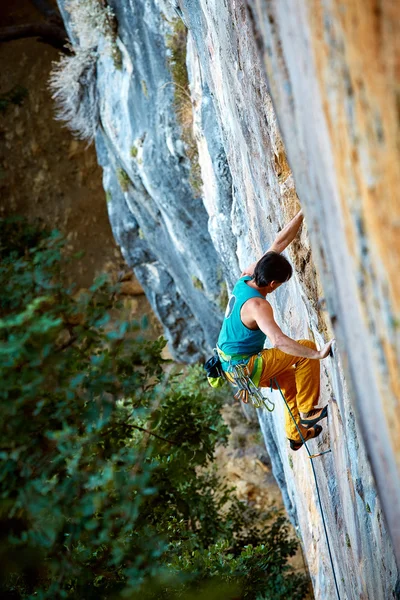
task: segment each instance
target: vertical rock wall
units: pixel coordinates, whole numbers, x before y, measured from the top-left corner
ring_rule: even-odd
[[[400,384],[399,376],[400,348],[399,312],[400,308],[399,266],[400,202],[398,196],[400,180],[399,151],[399,74],[400,46],[397,28],[400,16],[400,6],[394,2],[331,1],[326,2],[297,0],[293,2],[256,0],[249,3],[254,35],[257,39],[299,192],[304,200],[308,223],[312,225],[312,244],[322,278],[328,307],[346,369],[346,375],[380,493],[398,561],[400,557]]]
[[[172,8],[165,5],[163,13],[155,0],[111,3],[119,27],[116,43],[119,65],[109,50],[101,30],[97,31],[94,22],[92,36],[98,35],[98,44],[94,50],[98,109],[100,121],[96,141],[100,163],[104,170],[104,182],[112,228],[126,260],[133,267],[158,317],[163,324],[170,347],[176,358],[188,361],[197,360],[213,347],[221,321],[220,298],[224,296],[225,282],[221,265],[208,233],[206,212],[201,198],[193,192],[189,182],[190,166],[184,146],[174,104],[174,88],[168,63],[168,36],[173,34],[172,19],[176,16]],[[77,50],[86,43],[78,17],[74,28],[74,16],[68,3],[60,0],[59,5]]]
[[[207,82],[207,95],[211,94],[233,181],[235,203],[231,215],[232,227],[225,235],[236,234],[241,267],[260,254],[270,242],[278,229],[295,211],[296,193],[256,50],[255,25],[243,2],[225,3],[187,0],[181,4],[199,59],[201,73],[196,80]],[[330,415],[324,438],[309,445],[317,452],[331,448],[332,452],[319,458],[315,464],[341,598],[389,598],[398,596],[397,573],[392,547],[388,543],[381,510],[363,443],[343,375],[341,359],[349,373],[351,359],[358,361],[339,335],[341,353],[323,363],[322,400],[329,401]],[[324,282],[324,291],[331,318],[323,311],[322,294],[312,261],[306,231],[289,252],[296,267],[296,277],[273,297],[275,314],[283,329],[295,338],[312,337],[319,343],[331,333],[331,323],[336,327],[346,308],[331,309],[338,282],[329,277],[333,270],[328,256],[323,257],[324,231],[322,225],[326,220],[322,204],[303,188],[300,201],[308,213],[309,202],[314,201],[315,211],[307,221],[311,227],[318,262],[322,262],[321,272]],[[273,416],[260,412],[260,422],[289,513],[299,527],[317,598],[334,598],[336,594],[310,466],[304,453],[288,455],[282,426],[284,407],[279,395],[275,398],[277,409]],[[315,149],[308,155],[300,152],[292,159],[307,173],[312,171],[313,153],[324,151]],[[344,245],[337,259],[343,265],[350,262]],[[210,164],[206,153],[200,148],[201,165]],[[359,344],[371,343],[367,336],[359,340]],[[345,287],[351,303],[352,287]]]
[[[231,286],[243,267],[261,255],[278,231],[297,210],[299,203],[266,82],[265,65],[281,120],[307,224],[287,254],[295,266],[295,277],[271,297],[277,321],[285,332],[295,338],[314,338],[318,344],[337,331],[339,352],[322,363],[321,401],[329,403],[329,419],[323,436],[310,443],[312,451],[332,450],[315,462],[341,598],[385,600],[399,596],[397,569],[365,448],[365,439],[388,471],[376,477],[379,485],[390,477],[389,496],[396,512],[396,475],[392,446],[384,447],[383,392],[389,391],[388,411],[395,406],[394,386],[382,387],[384,365],[394,364],[394,344],[381,343],[383,358],[376,357],[375,343],[379,324],[386,319],[382,303],[392,311],[394,286],[385,290],[388,280],[383,268],[378,272],[373,261],[385,259],[370,252],[365,219],[358,219],[358,238],[351,233],[344,208],[337,202],[340,177],[336,177],[329,138],[322,136],[324,121],[316,105],[318,81],[304,57],[300,65],[309,77],[307,90],[302,90],[300,73],[296,76],[302,48],[291,44],[309,30],[306,21],[283,4],[223,0],[183,0],[169,3],[163,0],[110,1],[118,20],[118,46],[123,64],[116,68],[111,57],[98,46],[96,68],[100,115],[100,125],[96,141],[114,234],[129,263],[134,267],[179,357],[195,359],[216,342],[222,310],[223,279]],[[283,428],[284,405],[278,395],[274,414],[259,413],[260,423],[289,514],[300,534],[318,600],[335,598],[335,588],[309,461],[303,451],[289,454]],[[170,69],[168,40],[178,13],[188,27],[187,65],[203,186],[202,199],[191,190],[187,144],[177,118]],[[354,410],[361,397],[366,403],[365,414],[374,426],[374,437],[362,439]],[[307,116],[315,107],[315,122],[308,132],[300,107],[308,101]],[[295,95],[282,47],[289,44],[293,80],[300,86]],[[357,272],[355,253],[362,238],[364,244],[358,254],[363,261],[362,280]],[[361,297],[357,285],[364,286],[363,303],[374,305],[363,321]],[[311,255],[309,235],[324,287],[323,293]],[[286,35],[274,28],[279,18]],[[382,501],[387,501],[380,486]]]

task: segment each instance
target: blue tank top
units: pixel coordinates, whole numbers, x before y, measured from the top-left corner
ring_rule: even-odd
[[[240,315],[241,308],[245,302],[251,298],[256,297],[265,298],[261,293],[248,286],[246,282],[252,279],[249,275],[239,279],[234,287],[226,309],[225,316],[219,336],[218,341],[218,346],[225,355],[234,357],[235,355],[250,356],[259,352],[263,349],[266,336],[260,329],[252,330],[245,326],[242,321]],[[240,358],[237,359],[233,358],[231,364],[239,362]]]

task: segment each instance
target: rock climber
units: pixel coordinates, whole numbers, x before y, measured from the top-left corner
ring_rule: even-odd
[[[234,287],[228,303],[223,323],[218,340],[217,348],[222,367],[228,380],[234,383],[233,367],[238,364],[245,365],[246,374],[251,377],[256,387],[269,387],[273,379],[277,380],[305,441],[315,438],[321,434],[322,427],[316,423],[327,416],[327,407],[317,408],[320,389],[320,360],[328,357],[333,340],[327,343],[319,351],[313,341],[303,339],[296,341],[287,336],[275,322],[273,310],[266,297],[290,279],[292,272],[292,267],[285,257],[281,254],[296,236],[303,221],[303,214],[301,210],[279,233],[271,246],[258,262],[253,263],[247,267]],[[289,412],[285,410],[285,430],[292,450],[297,451],[303,443]],[[269,349],[263,348],[267,336],[273,346]]]

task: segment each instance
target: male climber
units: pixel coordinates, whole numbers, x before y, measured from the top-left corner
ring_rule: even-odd
[[[305,441],[317,437],[323,429],[317,423],[327,415],[327,407],[317,409],[320,387],[320,360],[328,356],[333,340],[329,341],[320,351],[313,342],[308,340],[296,341],[284,334],[275,321],[272,307],[265,297],[291,278],[292,272],[291,264],[281,254],[294,239],[303,221],[303,214],[300,210],[295,217],[282,229],[271,246],[259,261],[248,266],[234,287],[226,311],[217,346],[222,366],[228,379],[233,383],[232,367],[237,364],[245,365],[246,371],[257,387],[269,387],[271,380],[276,378]],[[285,410],[285,429],[292,450],[297,451],[302,445],[301,437],[289,413]],[[264,349],[265,336],[269,338],[272,349]]]

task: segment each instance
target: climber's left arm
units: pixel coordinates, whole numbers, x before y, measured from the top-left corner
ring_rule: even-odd
[[[270,248],[266,252],[275,252],[279,254],[284,251],[289,244],[293,241],[297,234],[299,230],[303,220],[303,213],[301,209],[295,216],[278,234]]]
[[[279,232],[274,241],[265,254],[268,252],[275,252],[279,254],[285,250],[287,246],[291,243],[296,236],[299,230],[303,220],[303,213],[301,209],[290,222]],[[256,267],[258,260],[250,265],[242,272],[241,276],[248,275],[252,276]]]

